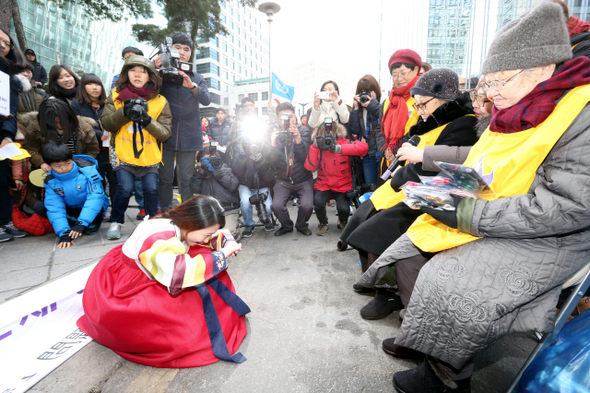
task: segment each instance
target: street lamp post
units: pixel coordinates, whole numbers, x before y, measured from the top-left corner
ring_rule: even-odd
[[[266,2],[259,5],[258,9],[260,11],[268,16],[269,28],[269,99],[272,99],[272,83],[271,50],[271,27],[272,19],[273,15],[280,11],[280,6],[273,2]]]

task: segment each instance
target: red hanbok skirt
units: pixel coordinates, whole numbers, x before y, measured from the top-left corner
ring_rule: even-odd
[[[149,279],[139,268],[134,261],[122,254],[122,245],[113,249],[105,255],[92,272],[86,285],[83,297],[84,314],[76,323],[86,334],[126,359],[138,363],[156,367],[171,368],[182,368],[203,366],[219,361],[213,352],[207,327],[204,317],[202,300],[198,292],[193,288],[183,290],[179,295],[171,296],[164,285]],[[247,332],[244,316],[240,316],[218,296],[214,290],[209,290],[230,355],[237,351]],[[235,289],[227,272],[223,271],[216,277],[235,294]],[[191,256],[212,250],[197,245],[188,251]]]

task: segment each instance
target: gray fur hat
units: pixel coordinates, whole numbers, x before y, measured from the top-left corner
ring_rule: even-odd
[[[459,79],[457,73],[449,69],[442,68],[429,70],[420,77],[413,88],[411,88],[410,93],[412,97],[416,95],[430,96],[446,100],[453,100],[458,96]]]
[[[503,26],[496,34],[480,71],[484,74],[502,71],[520,69],[524,69],[551,64],[557,64],[572,59],[571,47],[563,9],[558,4],[548,1],[541,1],[520,17]]]

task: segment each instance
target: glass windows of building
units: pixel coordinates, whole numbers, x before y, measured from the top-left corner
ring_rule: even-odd
[[[225,25],[226,21],[226,15],[224,13],[220,13],[220,18],[223,24],[224,23]]]
[[[222,42],[222,50],[227,53],[227,44],[224,42]]]
[[[226,67],[228,64],[228,59],[225,55],[223,58],[223,63]]]
[[[261,99],[264,103],[265,102],[268,100],[268,93],[269,92],[265,91],[261,93]],[[268,81],[268,78],[267,79]]]
[[[211,58],[212,59],[216,61],[219,61],[219,56],[218,51],[210,47],[200,48],[200,52],[201,53],[197,54],[197,59]]]
[[[230,46],[229,50],[230,56],[230,58],[233,58],[235,55],[234,48]]]
[[[204,63],[202,64],[198,64],[197,67],[197,73],[202,74],[210,73],[214,75],[219,76],[219,67],[216,65],[212,63]]]
[[[227,107],[229,106],[229,99],[230,98],[226,97],[224,99],[224,106]]]
[[[235,62],[231,60],[230,61],[230,66],[232,70],[235,70]]]
[[[238,102],[239,102],[241,103],[244,98],[244,94],[239,94],[238,97]]]
[[[220,84],[218,79],[214,78],[207,77],[205,80],[208,86],[208,87],[219,90],[220,88]]]
[[[220,105],[221,103],[221,96],[218,94],[210,92],[211,102],[214,104]]]

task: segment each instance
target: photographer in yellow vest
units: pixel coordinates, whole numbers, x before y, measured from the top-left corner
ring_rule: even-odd
[[[119,78],[115,83],[115,87],[108,98],[101,119],[103,127],[112,133],[110,155],[112,167],[116,174],[118,182],[117,190],[112,204],[111,223],[107,235],[109,240],[121,238],[121,226],[124,222],[125,214],[134,186],[134,177],[142,178],[146,214],[153,218],[158,212],[158,172],[162,159],[162,143],[171,137],[172,118],[170,108],[165,98],[159,94],[161,81],[152,62],[141,56],[134,55],[126,59]]]

